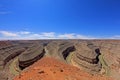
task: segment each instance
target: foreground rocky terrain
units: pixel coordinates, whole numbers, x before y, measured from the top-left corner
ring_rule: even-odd
[[[19,40],[15,41],[0,41],[0,80],[120,80],[120,41],[118,40]],[[30,79],[29,78],[30,74],[33,77],[37,76],[36,78]],[[43,69],[44,70],[39,72],[39,69]],[[67,74],[68,78],[64,78]],[[33,75],[34,72],[37,75]],[[45,58],[48,57],[50,58]],[[60,71],[58,70],[61,69]]]
[[[64,63],[56,59],[47,57],[46,57],[42,58],[42,59],[38,61],[27,69],[23,71],[20,75],[15,77],[14,80],[113,80],[109,78],[110,77],[96,75],[94,76],[91,75],[77,68],[70,65]]]

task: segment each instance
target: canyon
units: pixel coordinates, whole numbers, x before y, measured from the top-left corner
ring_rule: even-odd
[[[13,40],[9,41],[0,41],[0,76],[1,80],[119,80],[120,78],[120,51],[120,40]]]

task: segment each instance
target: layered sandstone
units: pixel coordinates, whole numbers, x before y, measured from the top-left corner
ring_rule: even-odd
[[[87,43],[77,43],[76,48],[77,50],[73,53],[75,53],[73,56],[72,60],[76,65],[77,63],[77,67],[79,67],[79,66],[83,68],[87,71],[91,73],[98,73],[101,69],[101,65],[99,61],[98,56],[100,55],[100,51],[98,47],[94,46],[92,43],[90,44],[86,42]]]
[[[29,48],[19,56],[18,61],[19,59],[19,65],[21,69],[25,69],[23,68],[27,67],[32,64],[36,61],[43,57],[45,53],[45,51],[43,45],[33,44],[33,46]]]

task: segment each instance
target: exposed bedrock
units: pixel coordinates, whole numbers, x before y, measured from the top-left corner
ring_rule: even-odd
[[[78,43],[76,46],[76,50],[74,55],[73,56],[72,60],[76,65],[77,63],[78,68],[79,66],[83,68],[87,71],[91,73],[95,72],[99,72],[101,69],[101,63],[99,61],[98,56],[100,55],[100,51],[98,47],[95,46],[91,43]]]
[[[48,43],[46,47],[45,45],[45,48],[46,56],[50,56],[56,58],[60,57],[58,55],[58,51],[60,42],[58,41],[53,41],[49,43]]]
[[[118,60],[120,57],[120,53],[119,55],[120,49],[120,41],[103,41],[99,42],[99,41],[94,42],[96,41],[92,42],[96,45],[97,43],[100,47],[100,51],[104,56],[105,61],[107,62],[108,66],[111,66],[113,64],[118,64],[119,63]]]
[[[12,59],[19,55],[26,50],[25,49],[24,47],[17,46],[13,46],[15,47],[10,47],[3,50],[0,50],[0,68],[4,68],[4,67],[7,63],[8,62]]]
[[[23,69],[29,66],[44,56],[45,52],[43,45],[38,44],[34,44],[33,46],[29,48],[19,56],[18,61],[19,59],[19,65],[21,69]]]
[[[7,71],[2,70],[4,71],[0,71],[0,80],[9,80],[8,77],[7,73],[5,72]]]
[[[53,41],[49,43],[45,48],[46,55],[49,56],[62,60],[66,60],[66,58],[69,54],[71,52],[75,50],[74,44],[70,42],[62,41]]]
[[[66,58],[70,53],[71,52],[75,51],[75,48],[73,43],[67,42],[63,42],[65,43],[62,43],[58,46],[60,47],[58,51],[59,54],[62,59],[66,60]]]

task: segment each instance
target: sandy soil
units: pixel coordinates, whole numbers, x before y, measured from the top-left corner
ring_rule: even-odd
[[[20,75],[15,77],[14,80],[113,80],[113,79],[103,76],[98,75],[94,76],[91,75],[81,70],[76,67],[66,64],[58,60],[51,58],[45,57],[40,60],[36,62],[31,66],[27,69],[23,71]]]

